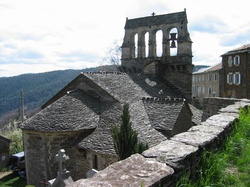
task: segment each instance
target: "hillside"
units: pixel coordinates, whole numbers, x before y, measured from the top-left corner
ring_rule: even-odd
[[[13,117],[18,115],[18,110],[20,107],[20,93],[22,89],[24,95],[25,113],[29,112],[34,109],[38,108],[46,102],[60,90],[64,87],[77,76],[82,72],[93,71],[112,71],[115,67],[111,65],[107,66],[102,66],[98,67],[79,70],[71,70],[53,71],[44,73],[32,74],[25,74],[17,76],[11,77],[6,77],[0,78],[0,91],[1,89],[0,96],[0,128],[3,124],[3,118],[5,122],[9,119],[14,119]],[[195,66],[194,68],[200,68]]]
[[[39,107],[43,104],[54,95],[71,81],[82,72],[93,71],[99,71],[103,69],[103,68],[108,69],[112,68],[112,66],[100,66],[100,67],[84,69],[80,70],[71,70],[53,71],[44,73],[32,74],[25,74],[17,76],[11,77],[6,77],[0,78],[0,91],[1,89],[0,96],[0,119],[4,114],[20,109],[20,95],[21,89],[24,94],[25,112],[35,108]]]

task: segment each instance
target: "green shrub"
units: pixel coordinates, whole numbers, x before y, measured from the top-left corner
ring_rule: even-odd
[[[138,133],[134,130],[132,129],[132,125],[130,121],[129,106],[129,104],[125,103],[123,107],[123,113],[121,117],[122,118],[122,122],[119,128],[115,125],[112,129],[112,135],[115,147],[116,152],[120,160],[127,158],[133,154],[137,153],[141,153],[145,150],[148,149],[148,145],[138,141]]]

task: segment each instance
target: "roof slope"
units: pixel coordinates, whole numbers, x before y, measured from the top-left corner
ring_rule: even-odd
[[[82,148],[105,154],[109,154],[116,155],[115,151],[112,137],[111,132],[112,126],[119,126],[121,123],[121,118],[123,107],[123,103],[117,102],[110,107],[103,113],[101,114],[99,124],[93,133],[79,143],[79,147]],[[162,141],[167,139],[165,136],[155,129],[152,126],[142,100],[135,102],[130,104],[129,109],[131,118],[130,120],[132,124],[133,129],[137,131],[139,140],[144,143],[148,143],[150,147],[156,145]]]
[[[125,24],[125,29],[131,29],[129,28],[139,27],[156,25],[165,24],[170,24],[178,22],[183,22],[187,21],[187,19],[186,12],[184,11],[180,12],[161,15],[158,15],[146,17],[132,19],[128,19]]]
[[[147,112],[148,113],[151,124],[155,129],[160,130],[166,130],[170,131],[173,130],[174,126],[182,108],[184,103],[185,102],[181,99],[182,100],[168,100],[148,101],[144,100],[144,105]]]
[[[210,67],[200,69],[197,71],[192,73],[195,74],[200,74],[207,73],[220,70],[221,68],[222,70],[222,62],[218,63]]]
[[[249,52],[250,50],[250,44],[246,44],[242,46],[235,49],[231,50],[221,56],[228,55],[239,53]]]
[[[121,120],[120,117],[122,113],[122,106],[121,104],[117,102],[118,103],[111,103],[105,107],[106,111],[105,109],[100,116],[100,118],[98,126],[93,133],[84,139],[78,144],[79,148],[90,150],[92,151],[110,155],[116,155],[115,151],[112,137],[111,132],[112,126],[119,124],[120,124]]]
[[[113,140],[111,134],[112,125],[120,126],[121,122],[121,118],[124,102],[129,103],[132,126],[138,133],[139,141],[148,143],[150,147],[155,145],[168,138],[156,129],[169,129],[171,130],[183,104],[183,100],[179,101],[170,101],[170,97],[177,97],[179,96],[157,78],[143,75],[130,75],[122,73],[86,73],[80,75],[75,79],[47,103],[45,108],[37,114],[23,123],[21,129],[28,130],[48,132],[75,131],[89,129],[95,129],[92,133],[86,137],[78,144],[79,148],[90,150],[101,153],[115,155]],[[148,100],[143,98],[157,98],[160,100],[169,100],[168,102],[160,103],[145,102]]]
[[[46,132],[67,131],[76,131],[86,129],[92,129],[96,127],[98,123],[99,119],[100,107],[100,101],[93,97],[92,97],[80,90],[75,90],[62,97],[53,103],[31,118],[22,123],[21,128],[24,130],[29,130]]]
[[[95,73],[91,74],[83,74],[93,81],[104,90],[107,92],[117,100],[123,102],[132,102],[137,101],[145,97],[149,97],[168,98],[172,97],[173,98],[178,98],[181,96],[176,93],[167,85],[163,83],[158,78],[153,76],[139,75],[136,74],[132,75],[125,74],[103,73]]]

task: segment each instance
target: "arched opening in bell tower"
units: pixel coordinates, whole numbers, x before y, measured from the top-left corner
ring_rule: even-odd
[[[135,45],[134,50],[134,58],[138,58],[138,36],[137,32],[134,36],[134,47]]]
[[[149,55],[149,32],[146,32],[144,36],[145,44],[145,57],[147,58]]]
[[[163,44],[162,40],[163,42],[163,34],[162,30],[158,30],[156,33],[156,57],[160,57],[164,54],[163,53],[162,49],[163,50],[162,42]]]
[[[177,56],[178,52],[178,41],[177,43],[178,36],[178,32],[177,28],[172,28],[169,33],[169,40],[170,52],[170,56]]]

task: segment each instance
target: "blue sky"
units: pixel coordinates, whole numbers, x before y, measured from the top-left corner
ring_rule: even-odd
[[[126,17],[131,18],[149,16],[153,12],[157,14],[164,14],[182,11],[186,8],[188,19],[188,27],[191,38],[193,42],[193,64],[198,65],[213,65],[221,61],[220,55],[230,50],[245,44],[250,43],[250,24],[249,9],[247,0],[230,1],[226,0],[139,0],[93,0],[89,1],[77,0],[21,0],[0,0],[0,77],[11,76],[27,73],[34,73],[66,69],[81,69],[89,67],[94,67],[103,64],[102,60],[107,50],[113,44],[115,40],[121,41],[124,35],[124,26]]]

